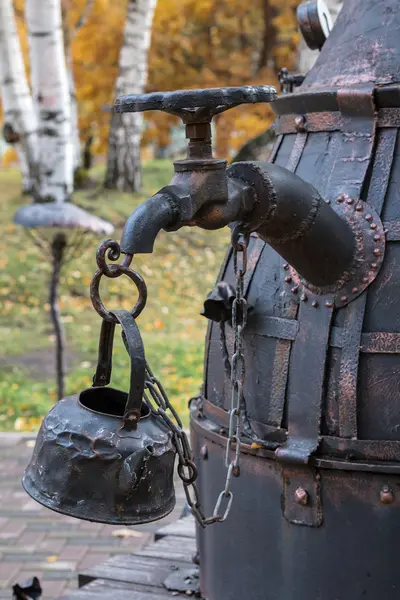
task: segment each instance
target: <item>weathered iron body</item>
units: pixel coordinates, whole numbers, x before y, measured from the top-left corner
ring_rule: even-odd
[[[252,268],[247,273],[248,324],[243,334],[247,369],[244,390],[248,442],[242,448],[240,475],[232,484],[234,503],[227,523],[199,530],[198,535],[202,595],[209,600],[343,600],[397,598],[400,593],[400,574],[396,559],[400,526],[400,205],[399,200],[400,148],[400,8],[397,0],[347,0],[317,62],[299,89],[276,100],[278,140],[271,160],[312,184],[335,211],[352,210],[369,226],[377,247],[364,255],[365,269],[361,279],[378,268],[375,259],[385,255],[380,272],[359,296],[356,283],[349,292],[338,292],[346,305],[341,308],[329,299],[329,293],[300,283],[297,273],[270,246],[254,235],[249,246]],[[199,474],[200,495],[206,512],[211,510],[216,487],[224,476],[224,452],[230,402],[230,378],[224,366],[227,355],[217,322],[209,323],[205,362],[205,381],[202,398],[192,402],[192,435]],[[219,279],[234,286],[232,258],[228,255]],[[233,330],[226,325],[228,355],[233,347]],[[386,233],[377,233],[379,215]],[[340,253],[342,239],[338,238],[335,246]],[[309,255],[310,265],[320,257]],[[385,236],[386,248],[379,246]]]
[[[400,572],[397,566],[397,542],[400,526],[400,210],[398,186],[400,172],[400,11],[397,0],[347,0],[328,41],[319,35],[315,47],[323,46],[317,63],[299,87],[274,102],[278,138],[269,163],[245,162],[230,165],[211,156],[211,117],[240,104],[275,100],[275,90],[267,86],[186,91],[122,97],[115,106],[118,112],[162,110],[182,117],[189,142],[187,159],[176,162],[173,181],[134,211],[125,227],[115,260],[126,253],[123,265],[102,266],[107,277],[130,276],[139,288],[139,304],[143,307],[144,285],[128,267],[135,253],[151,253],[159,230],[174,231],[185,225],[214,229],[228,225],[233,228],[232,242],[216,286],[206,301],[203,314],[210,320],[206,342],[205,379],[201,394],[191,401],[191,428],[196,470],[178,420],[165,420],[180,459],[178,468],[191,508],[203,527],[198,530],[201,595],[207,600],[347,600],[399,598]],[[312,40],[316,30],[315,11],[307,7],[299,13]],[[150,417],[164,417],[171,406],[163,390]],[[145,501],[153,502],[152,472],[145,474]],[[80,418],[70,407],[61,420],[61,429]],[[302,81],[282,72],[281,79],[289,90]],[[158,478],[169,492],[170,464]],[[93,305],[105,320],[111,318],[99,299]],[[92,282],[92,297],[98,297],[99,271]],[[36,477],[41,467],[35,457],[29,471]],[[159,499],[153,504],[154,518],[162,516]],[[146,437],[144,428],[135,445],[142,446]],[[72,464],[79,464],[85,449],[80,449]],[[166,437],[165,452],[174,455]],[[53,487],[50,467],[47,490]],[[136,523],[148,519],[144,510]]]

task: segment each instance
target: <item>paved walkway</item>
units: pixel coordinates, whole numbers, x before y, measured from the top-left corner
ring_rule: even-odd
[[[181,486],[177,487],[177,506],[171,515],[163,520],[152,524],[135,527],[120,527],[87,522],[56,514],[33,501],[24,491],[20,482],[24,469],[29,461],[34,443],[33,437],[0,433],[0,599],[12,599],[12,584],[21,583],[33,576],[39,577],[43,590],[43,600],[54,600],[70,589],[77,587],[77,572],[97,564],[116,554],[134,552],[152,539],[153,533],[163,525],[180,517],[184,504]]]

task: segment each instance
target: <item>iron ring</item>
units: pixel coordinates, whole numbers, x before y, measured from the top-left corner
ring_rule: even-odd
[[[113,273],[112,277],[117,277],[124,274],[128,276],[133,281],[137,288],[138,292],[138,299],[134,307],[131,312],[133,318],[137,318],[141,313],[145,307],[147,299],[147,287],[145,281],[138,273],[123,265],[112,265],[108,268],[113,269]],[[107,321],[116,323],[118,322],[111,312],[106,309],[100,297],[99,289],[100,281],[103,275],[109,276],[100,269],[95,272],[90,285],[90,296],[93,307],[100,316]]]
[[[186,460],[185,463],[179,462],[177,469],[179,476],[183,483],[187,485],[191,485],[197,478],[197,468],[195,464],[190,460]],[[188,467],[189,475],[187,478],[184,472],[184,467]]]

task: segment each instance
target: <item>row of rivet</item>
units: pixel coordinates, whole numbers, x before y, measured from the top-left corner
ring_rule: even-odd
[[[394,493],[388,485],[384,485],[381,489],[379,494],[380,502],[384,504],[389,504],[393,503],[394,499]],[[304,488],[300,487],[295,491],[295,502],[303,506],[307,506],[309,504],[310,498],[309,494]]]
[[[300,487],[295,490],[295,503],[305,506],[309,505],[310,498],[309,493],[304,488]],[[394,494],[392,490],[388,485],[384,485],[381,489],[379,495],[381,503],[385,504],[389,504],[393,503],[394,499]],[[203,460],[208,460],[208,449],[205,443],[200,450],[200,455]],[[226,428],[220,428],[220,434],[225,436],[226,432]],[[234,473],[235,476],[238,476],[238,472]]]
[[[346,194],[344,193],[337,198],[337,203],[341,203],[345,201],[349,205],[353,204],[354,200]],[[377,258],[381,255],[381,251],[378,247],[372,251]],[[360,212],[363,211],[363,205],[360,203],[355,206],[356,211]],[[297,294],[300,286],[296,285],[291,290],[292,294]],[[328,309],[333,307],[333,302],[326,300],[325,305]],[[364,219],[369,222],[373,220],[372,214],[367,214]],[[292,276],[285,276],[285,283],[292,283]],[[374,241],[378,242],[381,241],[381,236],[377,233],[374,237]],[[349,298],[345,295],[340,298],[340,302],[348,302]],[[372,270],[376,270],[379,265],[374,262],[370,265]],[[352,287],[352,294],[357,294],[360,289],[356,287]],[[375,230],[378,226],[374,223],[370,223],[370,229]],[[369,283],[369,278],[365,275],[362,280],[363,283]],[[303,301],[307,301],[307,296],[304,292],[300,298]],[[318,301],[314,300],[311,305],[316,308],[319,306]],[[290,268],[288,263],[284,263],[283,267],[286,271]],[[330,204],[331,200],[327,200],[326,203]]]

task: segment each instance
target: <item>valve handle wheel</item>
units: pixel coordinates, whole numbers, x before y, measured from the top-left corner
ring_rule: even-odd
[[[180,117],[184,124],[197,123],[210,123],[214,116],[239,105],[244,104],[267,103],[275,101],[277,97],[276,89],[271,86],[263,85],[259,86],[229,87],[192,90],[182,90],[170,92],[157,92],[145,94],[120,96],[115,102],[114,109],[116,113],[135,112],[142,112],[150,110],[158,110]]]

